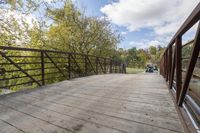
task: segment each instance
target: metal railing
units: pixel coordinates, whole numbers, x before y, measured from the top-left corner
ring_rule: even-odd
[[[194,78],[196,78],[196,82],[200,83],[200,74],[195,72],[195,68],[200,70],[200,65],[197,65],[200,63],[199,59],[200,59],[199,53],[200,49],[200,22],[199,24],[200,16],[200,2],[197,6],[183,24],[174,36],[165,50],[160,63],[160,74],[164,76],[169,85],[169,88],[172,89],[177,103],[180,109],[187,106],[187,108],[192,115],[191,115],[193,118],[198,128],[200,121],[200,95],[198,94],[190,88],[190,84],[192,84],[193,77]],[[182,39],[183,35],[197,23],[198,23],[198,26],[194,40],[186,44],[182,44]],[[200,86],[197,86],[196,91],[197,89],[200,93]],[[187,56],[182,56],[188,52]]]
[[[25,48],[11,47],[4,46],[0,46],[0,90],[5,89],[15,91],[23,89],[32,88],[68,79],[96,74],[115,73],[124,73],[121,63],[110,58],[98,57],[99,56],[88,55],[76,53],[65,52],[50,50],[45,50]]]

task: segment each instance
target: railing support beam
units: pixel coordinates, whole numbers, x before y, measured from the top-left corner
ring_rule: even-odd
[[[98,58],[97,56],[95,60],[96,68],[96,74],[100,73],[98,71]]]
[[[182,80],[182,67],[181,62],[182,64],[181,58],[182,54],[181,56],[182,42],[182,36],[181,38],[180,36],[176,38],[176,95],[177,103],[180,95],[181,88],[182,82],[181,84]]]
[[[68,78],[70,81],[71,77],[71,54],[68,54]]]
[[[41,55],[41,66],[42,80],[42,85],[45,85],[45,74],[44,61],[44,52],[42,50]]]
[[[171,76],[170,81],[170,86],[169,84],[170,89],[172,89],[174,76],[175,71],[175,67],[176,63],[175,65],[176,59],[176,47],[174,47],[174,57],[173,58],[171,71],[170,78]]]
[[[84,59],[85,61],[85,76],[87,76],[88,72],[88,64],[87,60],[87,56],[86,54]]]
[[[182,104],[186,95],[190,81],[195,67],[199,53],[200,49],[200,23],[199,23],[197,32],[195,38],[193,46],[192,55],[191,54],[189,65],[187,69],[186,75],[183,86],[181,93],[181,95],[179,99],[178,104],[180,106],[182,106]]]
[[[168,52],[169,57],[168,60],[169,65],[168,66],[168,78],[170,84],[171,81],[171,76],[172,62],[172,46],[170,46]]]

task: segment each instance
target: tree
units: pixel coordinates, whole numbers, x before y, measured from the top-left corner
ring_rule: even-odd
[[[117,31],[113,30],[111,24],[105,19],[101,19],[94,17],[87,17],[85,14],[75,7],[71,1],[67,1],[69,2],[66,2],[63,8],[57,9],[48,9],[47,14],[49,15],[47,15],[53,22],[46,34],[47,34],[47,38],[49,39],[48,47],[50,47],[53,49],[62,50],[81,53],[88,54],[92,54],[100,56],[111,56],[113,55],[116,48],[117,48],[116,45],[120,42],[121,38],[120,34]]]
[[[127,61],[129,66],[130,65],[133,66],[134,64],[134,62],[136,62],[138,58],[137,55],[137,51],[136,47],[134,47],[128,50],[128,52]]]
[[[147,62],[150,58],[150,56],[147,51],[146,51],[143,49],[139,49],[138,52],[138,59],[139,57],[138,61],[139,61],[138,65],[140,68],[144,68],[145,67]]]
[[[118,57],[117,45],[121,40],[121,36],[118,31],[114,29],[110,22],[105,19],[94,17],[89,17],[85,15],[84,11],[80,10],[73,4],[72,0],[59,0],[48,2],[44,0],[8,0],[8,3],[0,4],[0,25],[0,45],[9,46],[26,47],[31,48],[44,49],[59,50],[67,52],[73,52],[85,54],[89,55],[88,54],[106,57]],[[10,74],[6,74],[3,78],[13,78],[6,83],[0,84],[1,86],[8,85],[19,84],[30,81],[30,79],[26,77],[18,79],[15,79],[15,77],[23,76],[23,73],[17,71]],[[40,57],[42,53],[32,52],[11,52],[9,51],[5,54],[9,55],[24,56],[36,57],[34,56]],[[31,64],[23,65],[23,69],[29,69],[28,73],[31,75],[40,74],[42,73],[38,69],[39,65]],[[13,58],[13,61],[18,62],[38,62],[38,58]],[[6,71],[15,70],[17,69],[12,65],[5,67]],[[54,62],[66,62],[66,58],[60,59],[55,57]],[[13,87],[7,88],[14,90],[23,89],[23,84],[22,86]],[[45,72],[52,73],[56,71],[55,69],[49,69],[45,69]],[[48,63],[44,67],[53,68],[52,63]],[[84,57],[81,59],[77,57],[76,60],[78,62],[84,62]],[[6,59],[0,57],[1,63],[7,63]],[[60,79],[61,78],[54,78],[56,79],[49,80],[51,83]],[[41,80],[41,77],[37,75],[36,80]],[[45,62],[52,62],[47,58],[45,58]],[[45,78],[49,78],[53,75],[46,75]],[[79,63],[81,68],[85,63]],[[58,77],[62,77],[56,74],[52,76]],[[94,64],[94,59],[90,61]],[[13,14],[8,17],[9,13]],[[66,69],[66,66],[62,67],[64,69]],[[32,18],[31,20],[27,18]]]

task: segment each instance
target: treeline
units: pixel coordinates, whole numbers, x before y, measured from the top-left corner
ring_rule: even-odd
[[[143,49],[137,49],[136,47],[130,48],[132,49],[125,50],[121,48],[118,50],[118,54],[117,58],[123,62],[127,65],[127,67],[141,68],[145,68],[148,63],[150,63],[157,64],[159,67],[160,57],[164,51],[164,47],[159,46],[155,47],[156,46],[150,46],[149,48]]]

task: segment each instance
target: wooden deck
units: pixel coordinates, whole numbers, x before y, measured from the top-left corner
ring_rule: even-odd
[[[126,132],[133,133],[171,133],[184,132],[183,128],[168,89],[162,77],[157,74],[139,74],[135,75],[115,74],[109,74],[107,75],[101,75],[85,77],[62,82],[47,86],[32,90],[30,90],[0,97],[0,133],[20,133],[24,132],[31,133],[65,133],[71,132],[78,133],[76,132],[87,133],[117,133],[121,132],[126,133]]]

